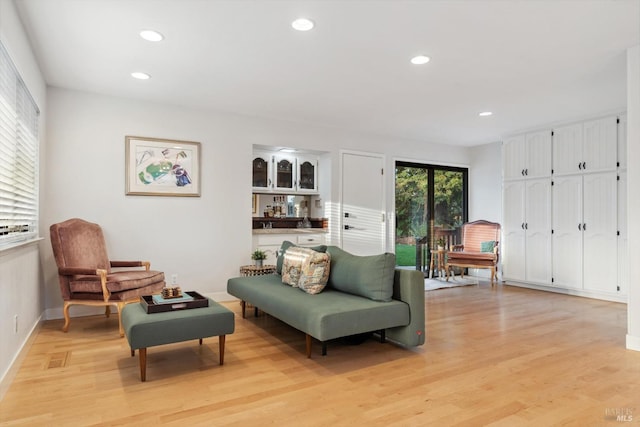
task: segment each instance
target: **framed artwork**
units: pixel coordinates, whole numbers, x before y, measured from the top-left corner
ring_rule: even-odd
[[[252,196],[252,212],[253,214],[257,213],[257,196],[258,195],[254,194]]]
[[[126,195],[176,196],[193,197],[200,197],[200,142],[194,142],[130,136],[125,136],[125,151]]]

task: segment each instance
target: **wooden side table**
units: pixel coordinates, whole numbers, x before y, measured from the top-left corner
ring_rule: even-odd
[[[263,275],[274,274],[276,270],[276,265],[266,265],[260,266],[250,265],[240,266],[240,274],[242,277],[253,276],[258,276]]]
[[[276,270],[276,265],[265,265],[261,266],[251,265],[240,266],[240,274],[242,277],[275,274]],[[254,307],[254,316],[258,317],[258,307]],[[243,305],[243,316],[245,308],[244,309],[245,302],[241,300],[241,305]]]
[[[434,265],[438,272],[438,275],[441,276],[443,271],[445,274],[445,276],[448,276],[448,272],[445,263],[445,259],[447,250],[443,249],[436,249],[431,251],[431,257],[429,271],[429,277],[432,278],[434,270]]]

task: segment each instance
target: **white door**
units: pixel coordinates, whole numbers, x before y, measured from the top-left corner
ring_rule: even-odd
[[[622,114],[619,118],[618,128],[617,147],[619,167],[622,169],[627,169],[627,116]]]
[[[618,265],[618,279],[619,293],[626,296],[628,292],[628,273],[629,269],[628,264],[627,214],[627,172],[625,171],[619,173],[618,188],[618,210],[617,214],[618,222],[618,230],[619,234],[618,239],[618,255],[617,259]]]
[[[582,195],[582,175],[574,176],[563,176],[554,178],[552,189],[552,212],[553,233],[552,237],[553,257],[552,261],[554,285],[563,288],[581,289],[583,279],[582,234],[582,208],[583,204]]]
[[[526,272],[525,276],[527,281],[546,284],[550,284],[552,272],[551,243],[551,179],[539,179],[526,182],[525,198],[525,212]]]
[[[384,157],[376,154],[354,153],[343,153],[341,170],[342,196],[340,213],[341,217],[341,245],[343,250],[358,255],[371,255],[385,252],[385,227],[384,214],[385,206],[383,173]]]
[[[593,174],[583,175],[583,215],[584,281],[583,285],[585,289],[615,293],[617,292],[617,212],[617,172]]]
[[[504,192],[503,196],[504,210],[504,215],[503,240],[500,245],[500,251],[502,258],[502,262],[503,278],[520,281],[525,280],[525,232],[524,228],[525,224],[525,186],[524,181],[504,182]]]

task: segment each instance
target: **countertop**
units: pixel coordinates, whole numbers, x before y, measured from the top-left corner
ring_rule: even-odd
[[[328,229],[324,228],[269,228],[271,229],[253,229],[253,234],[317,234],[322,233],[324,234],[328,233]]]

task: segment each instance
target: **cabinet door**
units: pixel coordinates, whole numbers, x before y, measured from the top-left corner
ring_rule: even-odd
[[[503,199],[504,207],[504,214],[503,241],[501,242],[500,249],[502,257],[502,269],[504,279],[520,280],[525,280],[525,232],[524,228],[525,218],[525,185],[523,181],[504,182],[504,195]]]
[[[617,151],[619,167],[622,169],[627,169],[627,118],[626,114],[619,117],[617,142]]]
[[[271,155],[266,153],[254,152],[252,164],[252,186],[254,191],[261,191],[270,190],[272,185],[271,162]]]
[[[285,190],[294,190],[296,177],[295,176],[296,171],[295,158],[288,156],[274,155],[273,157],[274,161],[275,189],[280,191]]]
[[[583,204],[582,195],[582,175],[554,177],[552,189],[552,226],[553,230],[552,239],[552,276],[554,285],[563,288],[581,289],[583,280],[582,234],[582,208]]]
[[[581,164],[583,160],[582,153],[583,127],[582,122],[574,125],[565,126],[554,129],[552,140],[553,152],[553,167],[554,175],[577,173],[581,172]]]
[[[551,283],[552,266],[551,259],[551,183],[550,179],[541,179],[526,182],[525,199],[525,225],[526,247],[525,251],[526,257],[526,281],[547,284]]]
[[[585,122],[584,123],[583,156],[584,171],[591,172],[612,171],[616,169],[617,165],[617,117],[608,117],[606,118]]]
[[[314,193],[318,191],[317,180],[318,170],[317,159],[302,157],[297,157],[297,191],[303,193]]]
[[[551,130],[545,130],[543,131],[526,134],[525,138],[526,144],[525,173],[525,177],[530,178],[534,178],[547,177],[551,176],[551,170],[552,166],[551,159]]]
[[[503,171],[505,180],[516,179],[521,179],[524,177],[525,161],[525,139],[523,134],[506,139],[503,146]]]
[[[617,291],[617,175],[614,171],[609,173],[589,174],[583,176],[583,231],[584,281],[583,285],[584,289],[614,293]]]

